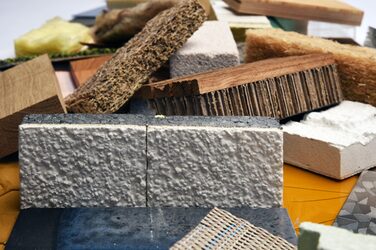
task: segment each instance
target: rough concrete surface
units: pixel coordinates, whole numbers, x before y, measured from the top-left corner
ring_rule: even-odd
[[[282,154],[282,132],[277,129],[231,128],[197,127],[149,126],[148,131],[148,206],[155,207],[163,206],[202,207],[211,207],[215,206],[226,207],[248,206],[253,207],[278,207],[282,205],[282,183],[283,179],[282,168],[283,163]]]
[[[240,63],[239,54],[236,43],[234,39],[229,26],[227,22],[212,21],[208,21],[199,29],[198,29],[182,48],[177,51],[170,59],[170,77],[176,77],[189,75],[221,68],[229,67],[238,65]]]
[[[104,115],[70,114],[68,115],[28,115],[20,127],[20,157],[22,185],[21,196],[22,208],[35,207],[86,207],[163,206],[236,207],[240,206],[261,207],[280,207],[282,200],[282,132],[276,119],[256,117],[160,117],[133,115]]]
[[[73,125],[65,124],[61,125],[31,124],[20,125],[20,149],[19,154],[21,170],[21,208],[38,207],[85,207],[140,206],[146,206],[145,194],[146,190],[146,184],[145,179],[146,171],[145,167],[146,163],[146,132],[144,127],[128,125],[117,126],[113,125]]]

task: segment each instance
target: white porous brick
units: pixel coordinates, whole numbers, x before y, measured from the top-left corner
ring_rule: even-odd
[[[228,24],[229,23],[216,21],[206,21],[199,30],[195,32],[191,38],[186,43],[186,44],[173,55],[170,60],[170,73],[171,77],[176,77],[194,74],[237,65],[240,63],[238,49]]]
[[[36,207],[40,208],[47,207],[79,207],[146,206],[146,167],[146,126],[127,125],[63,124],[22,124],[20,128],[20,154],[21,176],[21,208]]]
[[[280,207],[282,203],[283,163],[282,155],[283,141],[282,131],[277,128],[202,127],[167,126],[148,126],[148,147],[147,151],[148,159],[148,206],[155,207],[170,206],[189,207],[193,206],[206,207],[218,206],[223,207],[231,207],[246,206],[267,208],[272,207]]]

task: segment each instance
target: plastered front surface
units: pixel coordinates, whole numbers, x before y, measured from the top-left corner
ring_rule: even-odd
[[[36,207],[85,207],[138,206],[146,206],[145,194],[146,190],[145,178],[146,174],[146,131],[145,126],[123,125],[75,125],[63,124],[59,125],[35,124],[25,124],[20,126],[20,147],[21,183],[21,208]]]
[[[148,159],[148,206],[180,206],[187,207],[191,206],[208,207],[218,206],[223,207],[249,206],[254,207],[279,207],[282,203],[282,181],[283,173],[282,145],[283,139],[282,132],[278,129],[234,128],[192,127],[148,126],[148,147],[147,151]]]

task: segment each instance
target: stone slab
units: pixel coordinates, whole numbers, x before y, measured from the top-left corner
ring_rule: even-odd
[[[210,210],[205,208],[76,208],[74,209],[30,209],[22,210],[7,244],[8,249],[68,249],[167,249],[183,237],[198,224]],[[289,217],[285,209],[280,208],[266,209],[236,208],[227,210],[235,215],[248,221],[256,226],[261,227],[273,234],[281,237],[296,245],[296,236]]]

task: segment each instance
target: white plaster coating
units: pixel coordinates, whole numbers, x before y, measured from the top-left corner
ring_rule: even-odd
[[[376,108],[370,105],[357,102],[344,101],[337,106],[322,112],[313,112],[307,115],[303,121],[299,122],[291,122],[283,126],[283,130],[288,133],[328,142],[332,145],[341,149],[357,143],[364,145],[366,145],[376,138]]]
[[[146,174],[146,131],[145,126],[119,125],[107,125],[33,124],[25,124],[20,126],[20,149],[19,154],[21,170],[21,208],[38,207],[83,207],[146,206],[146,182],[145,178]]]
[[[170,60],[170,73],[171,77],[178,77],[212,70],[222,68],[234,66],[238,65],[240,63],[239,54],[236,44],[230,29],[226,22],[212,21],[206,21],[200,29],[196,31],[190,39],[186,43],[186,44],[173,55]]]
[[[170,206],[189,207],[193,206],[206,207],[218,206],[223,207],[249,206],[254,207],[280,207],[282,203],[283,162],[282,155],[282,149],[283,139],[281,129],[233,128],[153,126],[148,126],[148,137],[148,207]]]
[[[318,224],[307,222],[305,222],[300,225],[300,233],[298,247],[299,250],[356,250],[360,249],[365,250],[372,250],[376,249],[376,236],[360,234],[356,234],[344,229]],[[315,248],[315,243],[317,245]]]
[[[339,105],[326,111],[310,113],[302,122],[290,122],[283,127],[285,141],[284,146],[284,158],[285,162],[337,179],[343,179],[349,177],[369,168],[376,166],[376,108],[370,105],[355,102],[345,101]]]

